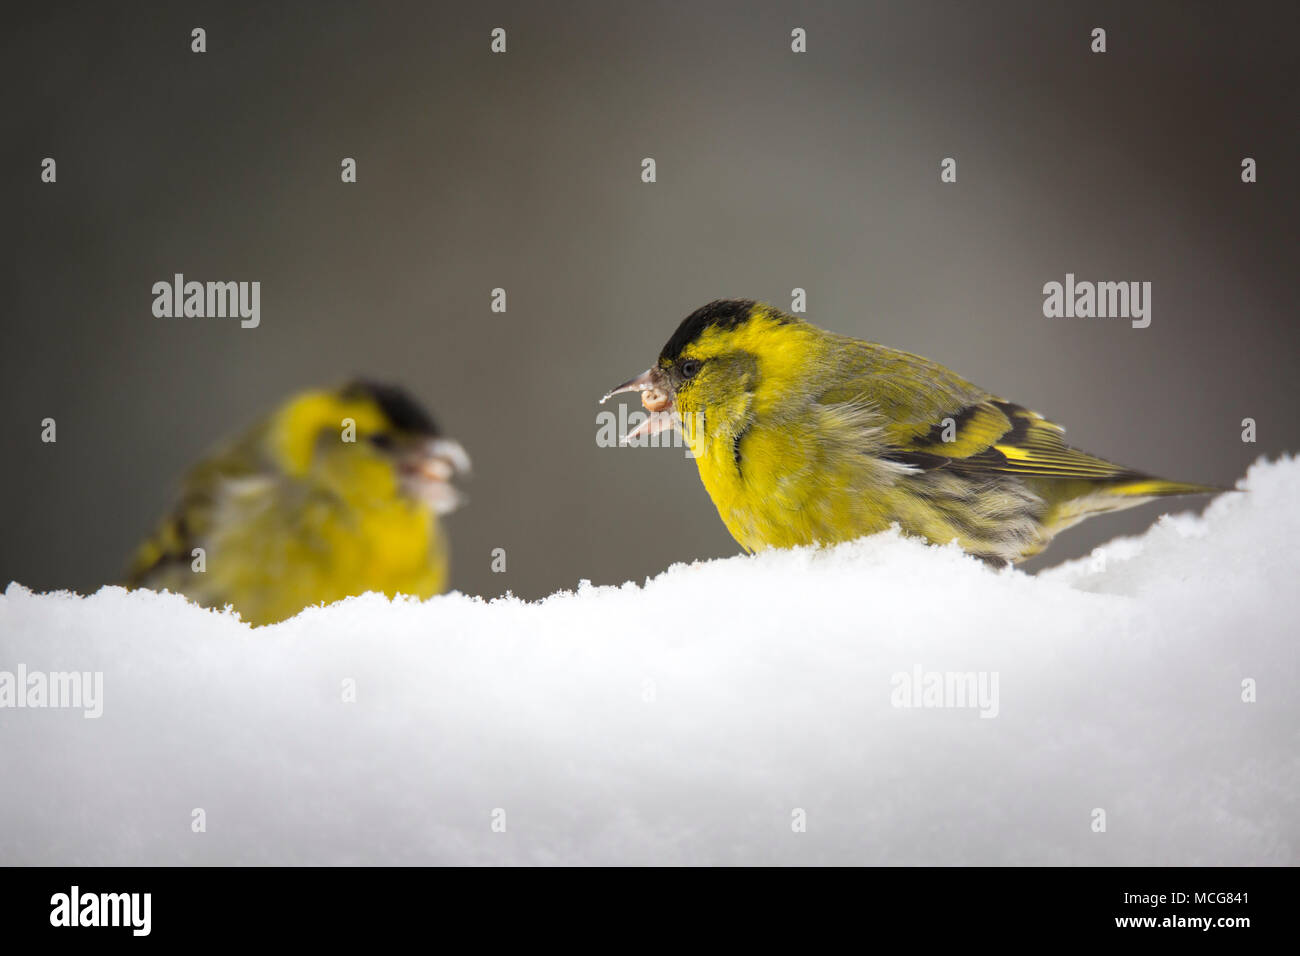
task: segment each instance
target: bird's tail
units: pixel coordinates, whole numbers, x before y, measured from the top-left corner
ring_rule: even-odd
[[[1131,472],[1104,482],[1076,481],[1057,486],[1046,494],[1052,506],[1042,520],[1053,535],[1090,516],[1130,508],[1159,497],[1200,494],[1215,494],[1233,490],[1209,485],[1172,481],[1138,473]]]
[[[1148,476],[1138,476],[1118,480],[1106,487],[1106,493],[1123,498],[1139,498],[1202,494],[1215,494],[1235,490],[1223,487],[1193,483],[1180,482]]]

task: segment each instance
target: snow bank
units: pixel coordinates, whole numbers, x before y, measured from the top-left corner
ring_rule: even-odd
[[[1294,864],[1300,861],[1300,704],[1296,642],[1300,462],[1255,465],[1241,494],[1221,496],[1202,517],[1164,518],[1141,538],[1115,541],[1088,558],[1035,576],[990,569],[956,551],[885,534],[827,551],[778,552],[671,568],[642,587],[581,588],[534,603],[446,596],[421,604],[364,596],[260,630],[170,596],[107,588],[92,596],[36,595],[15,584],[0,599],[0,672],[102,672],[102,716],[87,719],[79,708],[0,707],[0,863],[805,863]]]

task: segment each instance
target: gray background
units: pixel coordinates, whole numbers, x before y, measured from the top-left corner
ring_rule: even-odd
[[[714,297],[755,297],[788,307],[791,288],[806,287],[813,322],[940,359],[977,383],[1056,418],[1080,447],[1167,477],[1231,484],[1257,455],[1300,448],[1296,411],[1297,19],[1295,4],[1045,4],[845,4],[299,4],[35,5],[3,31],[6,312],[4,317],[0,581],[88,591],[115,577],[194,459],[295,390],[361,373],[406,384],[475,457],[470,507],[451,518],[454,586],[470,593],[538,596],[578,582],[638,580],[678,561],[737,553],[689,462],[677,450],[597,448],[596,401],[606,388],[647,367],[682,316]],[[1152,281],[1153,325],[1140,331],[1119,320],[1044,319],[1041,286],[1070,272],[1082,279]],[[151,285],[177,271],[197,280],[261,280],[263,324],[153,318]],[[1153,505],[1068,531],[1034,567],[1074,556],[1117,534],[1141,530],[1160,510]],[[1109,53],[1089,53],[1091,27],[1108,28]],[[358,158],[359,183],[339,183],[341,157]],[[509,53],[488,53],[492,27],[508,29]],[[1241,157],[1259,160],[1259,183],[1240,183]],[[789,52],[791,27],[808,29],[808,54]],[[208,53],[189,53],[191,27],[208,29]],[[58,184],[38,182],[42,157],[58,160]],[[958,184],[939,183],[939,161],[957,158]],[[489,291],[506,287],[510,311],[490,313]],[[1259,420],[1258,445],[1239,440],[1244,416]],[[58,444],[38,440],[43,417],[58,419]],[[643,156],[657,159],[659,182],[639,182]],[[508,573],[489,571],[494,547],[507,548]]]

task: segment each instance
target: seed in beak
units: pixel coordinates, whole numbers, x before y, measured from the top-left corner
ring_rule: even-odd
[[[657,369],[651,368],[630,380],[611,390],[600,400],[602,404],[615,395],[626,392],[637,391],[644,392],[656,387]]]
[[[470,458],[462,446],[451,438],[435,438],[426,443],[425,449],[426,459],[438,473],[432,476],[442,480],[448,480],[455,474],[468,476],[471,472],[472,467]]]
[[[620,443],[626,445],[639,439],[678,427],[679,422],[675,409],[674,393],[664,373],[656,366],[612,390],[602,399],[602,403],[618,393],[640,391],[643,406],[649,413],[648,419],[623,437]]]
[[[673,406],[673,397],[667,392],[657,387],[652,387],[641,392],[641,400],[644,407],[649,411],[653,413],[671,410]]]
[[[463,494],[451,484],[452,479],[459,475],[468,475],[470,468],[470,459],[463,447],[450,438],[434,438],[413,447],[397,463],[405,492],[428,505],[438,514],[444,514],[454,510],[465,501]]]

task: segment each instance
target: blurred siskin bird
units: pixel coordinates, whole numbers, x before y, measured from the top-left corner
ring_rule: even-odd
[[[655,366],[604,396],[639,390],[650,418],[624,438],[625,442],[676,427],[682,431],[704,484],[729,532],[746,551],[849,540],[897,525],[938,545],[955,540],[964,550],[992,563],[1024,560],[1042,551],[1057,533],[1094,514],[1130,507],[1161,496],[1220,492],[1226,489],[1159,479],[1066,446],[1062,428],[1030,410],[983,391],[941,365],[916,355],[828,332],[769,306],[746,300],[718,300],[687,316],[664,347]]]
[[[437,516],[454,510],[463,500],[450,481],[471,466],[460,444],[442,435],[429,415],[399,387],[358,380],[334,391],[309,391],[294,396],[243,435],[196,465],[184,479],[179,502],[154,534],[138,550],[128,576],[128,586],[180,592],[206,607],[233,606],[246,621],[261,625],[289,618],[305,607],[370,591],[428,597],[444,590],[450,553]]]

